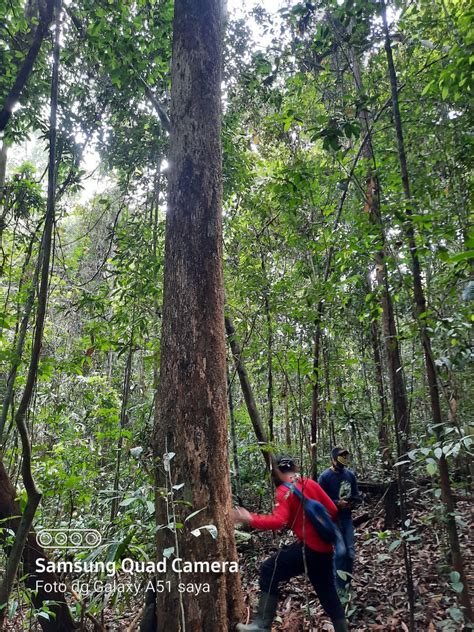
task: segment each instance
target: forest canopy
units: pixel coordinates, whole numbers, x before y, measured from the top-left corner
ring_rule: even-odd
[[[471,225],[474,66],[473,5],[466,0],[336,0],[224,3],[217,0],[0,0],[0,567],[0,630],[232,631],[245,614],[242,584],[252,596],[256,560],[277,544],[272,537],[233,528],[232,504],[265,514],[271,510],[278,455],[291,455],[303,475],[317,482],[335,446],[346,447],[366,501],[356,509],[356,560],[351,593],[342,604],[353,630],[458,630],[472,622],[472,551],[468,544],[469,504],[472,500],[472,322],[474,239]],[[80,590],[91,578],[84,563],[121,564],[127,557],[143,564],[165,559],[163,574],[149,572],[134,594]],[[331,630],[325,613],[299,588],[274,624],[276,630]],[[205,560],[224,572],[206,574],[210,591],[197,590]],[[92,575],[107,583],[107,566]]]

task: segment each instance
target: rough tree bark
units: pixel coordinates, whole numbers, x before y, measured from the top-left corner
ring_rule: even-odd
[[[227,400],[222,253],[220,116],[222,15],[221,0],[175,0],[174,11],[172,68],[169,200],[166,222],[163,320],[161,344],[160,378],[153,443],[156,469],[156,516],[158,524],[171,526],[157,530],[157,559],[163,559],[163,548],[173,547],[175,555],[185,560],[231,562],[237,559],[231,512],[231,494],[227,442]],[[227,630],[241,615],[243,605],[239,574],[227,572],[206,574],[173,572],[168,564],[168,571],[159,578],[171,582],[171,588],[156,595],[156,630],[171,632],[221,632]],[[195,595],[177,593],[178,581],[209,583],[210,591]],[[216,540],[206,528],[198,538],[190,530],[204,525],[214,525],[217,531]],[[183,529],[173,529],[171,523],[182,523],[194,511],[200,512],[187,521]]]
[[[392,100],[392,110],[396,133],[400,168],[405,200],[405,212],[406,224],[405,228],[411,259],[415,312],[418,323],[424,356],[427,382],[429,391],[431,410],[435,433],[439,441],[443,439],[442,428],[444,423],[441,408],[437,372],[432,349],[430,335],[427,326],[427,305],[422,280],[422,275],[412,218],[412,199],[398,95],[397,77],[393,57],[390,34],[387,19],[385,2],[381,0],[383,26],[385,38],[384,44],[387,58]],[[465,617],[469,622],[473,622],[473,613],[460,545],[455,516],[456,507],[452,491],[447,460],[443,452],[438,461],[438,467],[442,497],[446,512],[446,522],[453,567],[459,573],[464,590],[458,596],[459,603],[463,609]]]

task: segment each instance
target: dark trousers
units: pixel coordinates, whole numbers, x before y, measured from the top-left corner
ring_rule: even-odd
[[[302,542],[297,542],[274,555],[265,561],[260,568],[260,588],[263,592],[278,595],[278,586],[280,582],[287,581],[291,578],[305,573],[305,565],[304,556],[305,554],[308,575],[324,610],[329,617],[333,620],[343,619],[345,615],[336,590],[334,574],[333,553],[319,553],[305,546],[303,556],[303,546]]]
[[[354,539],[354,527],[351,517],[340,519],[338,523],[337,534],[337,539],[335,547],[335,556],[334,556],[336,584],[341,590],[347,588],[351,581],[355,556]],[[342,578],[336,571],[342,571],[350,574]]]

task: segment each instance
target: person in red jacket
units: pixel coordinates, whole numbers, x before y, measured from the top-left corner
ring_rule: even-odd
[[[334,521],[338,511],[335,505],[319,484],[312,480],[298,475],[295,461],[288,457],[281,457],[277,460],[280,482],[276,490],[276,503],[272,515],[262,515],[254,514],[241,507],[234,508],[234,521],[260,530],[278,530],[288,526],[297,537],[297,542],[282,550],[265,561],[260,568],[260,585],[261,593],[256,618],[249,624],[237,624],[238,632],[271,632],[272,623],[277,609],[279,584],[307,571],[310,580],[326,613],[331,619],[335,632],[347,632],[348,629],[343,609],[336,590],[333,567],[333,545],[322,539],[307,518],[301,502],[284,483],[294,484],[306,497],[315,499],[324,505]]]

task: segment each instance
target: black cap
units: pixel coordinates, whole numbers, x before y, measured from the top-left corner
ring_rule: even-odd
[[[296,470],[296,464],[294,459],[288,456],[280,455],[282,456],[277,457],[277,461],[278,469],[283,472],[291,472]]]
[[[339,446],[337,446],[332,449],[331,454],[331,459],[336,460],[338,456],[346,454],[349,454],[349,450],[346,448]]]

